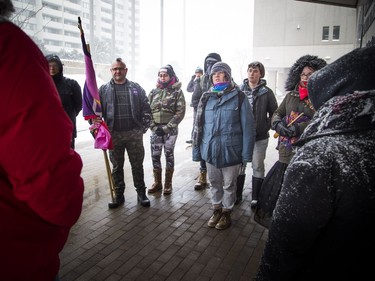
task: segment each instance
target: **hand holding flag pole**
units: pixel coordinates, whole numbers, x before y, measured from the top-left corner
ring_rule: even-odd
[[[303,112],[301,113],[297,116],[289,123],[288,122],[287,127],[289,127],[296,121],[305,114]],[[278,138],[279,136],[279,135],[276,131],[273,136],[274,138]]]
[[[99,94],[97,85],[95,72],[90,52],[89,47],[86,43],[80,17],[78,17],[78,27],[80,31],[82,46],[84,54],[86,79],[83,91],[83,115],[86,120],[90,120],[91,123],[90,130],[95,140],[95,148],[103,150],[107,173],[111,197],[112,201],[108,203],[108,208],[115,208],[119,206],[115,199],[114,185],[110,167],[107,153],[107,149],[112,149],[113,146],[110,134],[107,126],[102,117],[102,112]]]

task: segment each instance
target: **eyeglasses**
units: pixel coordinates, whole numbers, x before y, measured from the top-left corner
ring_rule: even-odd
[[[162,77],[160,78],[165,77],[169,77],[169,75],[167,74],[159,74],[159,77]]]
[[[312,72],[310,73],[301,73],[300,76],[301,78],[304,77],[308,78],[314,73]]]
[[[115,71],[123,71],[126,69],[123,67],[115,67],[117,68],[113,68],[110,70]]]

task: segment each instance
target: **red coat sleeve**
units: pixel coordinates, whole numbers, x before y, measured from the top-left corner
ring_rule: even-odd
[[[52,224],[69,228],[76,222],[81,212],[83,196],[83,181],[81,177],[82,162],[80,156],[70,148],[72,129],[72,124],[63,109],[54,84],[48,72],[48,65],[42,53],[30,39],[19,31],[12,23],[0,24],[0,80],[2,101],[0,105],[0,159],[1,171],[0,175],[8,183],[16,199],[26,204],[42,219]]]

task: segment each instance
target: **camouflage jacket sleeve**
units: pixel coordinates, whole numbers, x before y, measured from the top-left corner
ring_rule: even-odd
[[[178,125],[183,119],[185,115],[186,105],[185,98],[182,90],[181,89],[177,91],[176,92],[176,98],[175,111],[174,115],[170,121],[168,122],[167,127],[169,130],[177,127]]]

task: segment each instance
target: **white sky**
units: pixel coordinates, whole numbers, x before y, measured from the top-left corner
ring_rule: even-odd
[[[183,83],[183,90],[197,66],[203,67],[203,62],[208,53],[215,52],[220,54],[224,62],[228,63],[232,70],[232,75],[237,83],[241,83],[246,73],[246,65],[252,58],[253,0],[164,0],[164,35],[163,62],[161,61],[160,42],[161,35],[160,0],[140,0],[140,15],[141,19],[140,34],[140,62],[145,76],[154,75],[155,79],[152,83],[156,81],[157,72],[161,65],[170,64],[174,67],[177,75]],[[186,12],[184,17],[183,8],[184,2]]]

